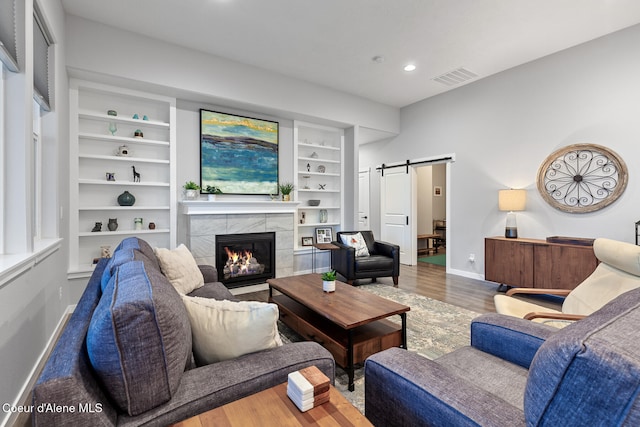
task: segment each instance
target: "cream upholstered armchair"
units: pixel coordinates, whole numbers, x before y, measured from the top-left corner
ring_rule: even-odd
[[[580,319],[591,314],[619,295],[632,289],[640,287],[640,246],[618,241],[603,238],[595,239],[593,247],[596,256],[600,262],[596,270],[573,290],[555,289],[513,288],[504,295],[494,295],[495,308],[498,313],[527,319],[557,327],[563,327],[572,322]],[[565,298],[560,311],[555,310],[515,298],[515,294],[547,294],[560,296]]]

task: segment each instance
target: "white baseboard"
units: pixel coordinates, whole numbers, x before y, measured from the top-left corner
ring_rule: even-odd
[[[484,275],[482,274],[470,272],[462,270],[454,269],[447,267],[446,272],[448,274],[452,274],[462,276],[468,278],[480,280],[484,280]]]

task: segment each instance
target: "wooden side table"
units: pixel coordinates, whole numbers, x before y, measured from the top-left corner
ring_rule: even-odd
[[[332,386],[330,388],[330,401],[305,412],[301,412],[287,396],[287,382],[203,413],[173,425],[175,427],[225,426],[231,427],[262,426],[373,426],[339,391]]]
[[[332,243],[314,243],[312,246],[312,273],[315,273],[315,264],[316,250],[324,251],[328,250],[330,251],[335,250],[339,250],[340,248]]]

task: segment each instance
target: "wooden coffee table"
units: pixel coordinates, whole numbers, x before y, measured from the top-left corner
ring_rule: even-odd
[[[215,426],[240,427],[255,426],[310,426],[314,425],[331,426],[373,426],[337,389],[332,386],[330,390],[330,401],[305,412],[301,412],[287,396],[287,382],[263,391],[206,412],[175,424],[171,427],[192,427]]]
[[[269,287],[269,300],[279,306],[280,320],[306,339],[318,342],[332,353],[337,364],[346,369],[349,377],[349,390],[354,391],[354,365],[360,363],[373,354],[392,347],[407,348],[406,325],[406,314],[411,308],[383,298],[336,280],[336,291],[331,293],[323,293],[321,274],[308,274],[267,280]],[[391,322],[385,318],[399,314],[401,321],[401,325]],[[273,289],[279,291],[282,295],[274,295]]]

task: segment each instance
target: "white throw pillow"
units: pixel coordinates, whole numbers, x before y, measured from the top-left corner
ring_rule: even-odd
[[[193,340],[193,349],[194,357],[198,365],[204,365],[241,356],[241,355],[281,346],[282,342],[277,328],[278,308],[275,304],[253,301],[243,301],[237,302],[198,297],[182,296],[191,324]]]
[[[173,250],[162,248],[155,248],[154,252],[159,262],[161,270],[177,291],[181,294],[187,294],[204,285],[204,278],[196,262],[188,248],[182,244]]]
[[[354,248],[356,257],[365,257],[370,255],[368,248],[362,234],[359,232],[355,234],[341,234],[341,239],[343,244],[347,245]]]

